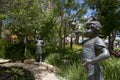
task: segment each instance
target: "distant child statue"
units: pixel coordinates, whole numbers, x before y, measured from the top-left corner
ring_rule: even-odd
[[[110,56],[108,49],[104,42],[98,35],[100,31],[100,30],[102,27],[100,23],[98,21],[94,20],[91,20],[87,22],[86,25],[86,31],[83,35],[86,37],[88,37],[88,39],[84,40],[82,43],[83,48],[82,53],[82,60],[83,64],[82,64],[84,67],[87,73],[87,80],[104,80],[103,76],[102,75],[100,67],[98,63],[101,61],[102,61],[106,59]]]
[[[40,35],[37,35],[36,38],[37,43],[36,46],[36,54],[39,56],[37,56],[39,60],[39,63],[42,62],[42,52],[43,54],[41,46],[45,45],[43,40],[42,40]]]

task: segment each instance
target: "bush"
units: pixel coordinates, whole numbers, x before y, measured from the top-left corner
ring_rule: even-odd
[[[72,61],[78,61],[80,59],[81,51],[78,51],[78,50],[71,48],[67,47],[62,49],[61,57],[62,59],[66,59]]]
[[[6,42],[4,45],[4,58],[11,59],[13,61],[22,61],[27,58],[27,59],[32,58],[36,58],[35,49],[35,45],[31,44],[27,44],[26,47],[27,45],[27,53],[25,57],[24,53],[25,49],[25,44],[22,42],[14,44],[10,43],[11,42]]]
[[[67,78],[67,80],[86,80],[86,77],[85,72],[83,68],[83,67],[80,62],[75,62],[69,66],[65,73],[65,74]]]
[[[58,53],[57,47],[54,45],[50,46],[52,45],[48,45],[46,46],[42,46],[43,52],[42,56],[43,58],[44,59],[50,55],[50,54],[54,53]]]
[[[5,41],[1,40],[0,41],[0,58],[5,58],[4,54],[5,52]]]
[[[119,77],[120,72],[119,68],[120,70],[120,59],[118,58],[113,57],[115,56],[111,56],[111,58],[110,58],[106,61],[101,63],[101,64],[103,68],[103,73],[105,80],[120,80],[120,75]]]
[[[22,68],[13,67],[15,68],[11,67],[13,68],[3,67],[1,67],[0,74],[0,80],[35,80],[35,79],[32,73]]]
[[[27,44],[27,53],[26,58],[29,59],[33,58],[36,59],[37,58],[36,49],[36,45],[34,44]]]
[[[16,43],[18,44],[7,43],[5,46],[5,55],[4,53],[5,57],[5,58],[10,59],[13,61],[17,61],[18,60],[23,61],[25,58],[24,54],[24,50],[25,46],[24,43]]]
[[[63,77],[64,78],[66,79],[64,80],[86,80],[86,74],[84,70],[82,65],[81,64],[83,63],[79,62],[74,62],[73,60],[72,64],[65,66],[64,64],[62,68],[61,66],[57,73],[58,75]],[[120,72],[119,68],[120,70],[120,59],[118,58],[113,57],[115,56],[111,56],[109,59],[100,63],[103,75],[105,80],[120,80],[120,75],[119,77]]]
[[[61,63],[60,58],[60,54],[56,53],[51,53],[48,55],[49,56],[45,58],[45,62],[51,64],[55,66],[59,66]]]
[[[54,65],[55,67],[56,65],[59,69],[57,71],[58,76],[60,76],[60,80],[86,80],[86,73],[84,71],[81,61],[80,56],[81,58],[81,51],[78,51],[80,52],[73,50],[75,49],[66,48],[64,49],[63,49],[61,54],[55,53],[50,53],[50,55],[45,59],[46,61],[47,62]],[[105,61],[101,62],[100,64],[102,68],[102,70],[103,72],[102,71],[105,80],[120,80],[120,75],[119,77],[120,71],[120,59],[113,56],[110,57],[110,58]],[[66,59],[70,60],[70,64],[65,64],[61,63],[62,58],[63,59]]]

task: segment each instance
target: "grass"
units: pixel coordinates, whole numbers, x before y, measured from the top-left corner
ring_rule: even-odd
[[[86,80],[86,74],[84,70],[82,64],[81,66],[81,62],[73,62],[73,63],[66,66],[67,65],[62,65],[62,67],[60,67],[60,68],[57,72],[58,75],[62,77],[63,77],[63,79],[61,78],[60,80]],[[116,57],[111,56],[109,59],[100,63],[103,75],[105,80],[120,80],[120,75],[119,77],[120,73],[120,59],[118,58],[114,58]]]
[[[71,46],[75,49],[80,50],[82,49],[82,46],[77,44],[73,44],[73,46]],[[70,47],[70,43],[66,45],[66,47]]]
[[[101,65],[103,69],[103,73],[105,80],[120,80],[120,75],[119,77],[120,72],[119,68],[120,70],[120,59],[118,58],[114,58],[116,57],[111,56],[108,60],[102,63],[101,64]]]
[[[59,77],[59,80],[86,80],[86,74],[84,70],[82,64],[81,66],[81,62],[80,55],[77,56],[78,59],[79,57],[79,62],[77,58],[77,60],[74,60],[70,59],[70,63],[65,64],[61,63],[61,55],[57,54],[51,54],[50,57],[49,55],[47,59],[46,59],[48,63],[55,65],[57,68],[58,66],[58,69],[56,73]],[[103,75],[105,80],[120,80],[120,75],[119,77],[120,73],[120,59],[113,56],[110,57],[110,58],[102,62],[100,62],[100,63],[102,70]],[[76,54],[75,56],[71,54],[73,56],[71,57],[76,57]],[[74,45],[77,47],[78,47],[79,50],[79,46]]]

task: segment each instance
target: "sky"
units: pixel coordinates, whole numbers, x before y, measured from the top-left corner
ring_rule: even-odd
[[[84,18],[88,18],[95,15],[96,14],[96,10],[94,10],[88,9],[87,11],[83,16]],[[71,14],[75,14],[76,12],[77,11],[72,11]]]
[[[92,10],[89,8],[88,8],[86,13],[83,15],[86,17],[92,16],[92,15],[96,14],[96,10]],[[83,0],[75,0],[77,4],[78,3],[83,3],[85,1]],[[74,14],[77,12],[75,11],[70,12],[73,14]]]
[[[95,14],[97,12],[94,10],[88,9],[86,14],[84,15],[87,16],[91,16]]]

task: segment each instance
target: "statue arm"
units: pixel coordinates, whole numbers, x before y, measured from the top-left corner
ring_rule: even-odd
[[[93,59],[92,60],[93,63],[95,63],[108,58],[110,55],[106,45],[105,45],[104,41],[100,38],[98,38],[95,45],[95,48],[99,50],[100,52],[100,54]],[[96,52],[96,54],[97,54],[97,53]]]
[[[98,42],[97,42],[95,47],[101,52],[99,55],[92,59],[85,59],[83,65],[91,64],[96,63],[97,63],[108,58],[109,58],[110,55],[108,50],[106,46],[102,40],[100,39],[99,38]],[[97,53],[96,52],[96,54],[97,54]]]
[[[96,57],[92,59],[91,63],[97,63],[98,62],[106,59],[109,58],[110,55],[108,49],[104,47],[104,48],[101,49],[102,51],[103,52]]]
[[[102,53],[100,54],[96,57],[92,59],[85,59],[83,65],[86,66],[88,64],[92,64],[97,63],[108,58],[109,58],[110,55],[108,49],[104,48],[102,48]]]

